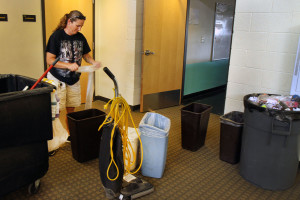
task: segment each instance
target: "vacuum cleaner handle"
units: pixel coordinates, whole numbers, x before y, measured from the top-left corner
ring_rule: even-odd
[[[30,89],[31,90],[35,88],[36,86],[46,75],[54,66],[59,60],[61,58],[58,56],[55,60],[50,66],[43,74],[35,83]]]
[[[118,97],[119,93],[118,89],[118,85],[114,75],[107,67],[104,67],[103,70],[109,77],[113,80],[115,88],[115,96]]]
[[[103,70],[113,81],[115,78],[115,77],[111,71],[106,67],[104,67]]]

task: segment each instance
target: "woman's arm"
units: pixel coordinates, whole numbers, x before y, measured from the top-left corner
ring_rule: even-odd
[[[79,66],[78,67],[77,63],[67,63],[59,61],[58,61],[54,67],[64,69],[69,69],[71,71],[77,71]],[[56,55],[48,52],[46,54],[46,61],[48,65],[51,65],[54,61],[56,59]]]

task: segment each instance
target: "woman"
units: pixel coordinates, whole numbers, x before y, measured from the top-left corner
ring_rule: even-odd
[[[81,74],[76,72],[81,64],[82,58],[87,62],[100,68],[100,62],[95,61],[89,54],[91,50],[88,44],[86,39],[83,34],[79,32],[83,26],[86,18],[80,11],[74,10],[69,13],[64,15],[61,19],[59,24],[50,37],[46,49],[46,60],[48,65],[51,65],[57,57],[60,57],[59,61],[56,64],[50,71],[47,76],[47,78],[54,81],[58,87],[58,96],[60,100],[60,110],[66,107],[67,113],[74,112],[75,107],[79,106],[81,103],[81,98],[80,83],[79,79]]]
[[[81,74],[76,72],[80,66],[82,58],[87,62],[100,68],[100,62],[96,62],[89,54],[90,48],[84,35],[79,32],[83,26],[86,18],[80,11],[74,10],[69,13],[64,15],[61,19],[59,24],[53,33],[50,37],[46,49],[46,60],[48,65],[51,65],[59,55],[60,58],[56,65],[49,71],[48,78],[52,80],[59,81],[61,86],[61,90],[59,95],[60,99],[60,105],[62,110],[66,105],[67,113],[73,112],[75,107],[81,105],[80,84],[79,79]]]

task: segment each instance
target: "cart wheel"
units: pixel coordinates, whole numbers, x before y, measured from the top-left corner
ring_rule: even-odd
[[[35,182],[31,183],[28,187],[28,193],[32,195],[32,194],[36,194],[38,191],[40,187],[40,179],[37,179]]]

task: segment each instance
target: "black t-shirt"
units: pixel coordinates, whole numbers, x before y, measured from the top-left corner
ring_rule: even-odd
[[[79,32],[76,34],[71,36],[65,33],[64,29],[61,29],[54,32],[50,37],[45,51],[53,54],[57,56],[56,57],[60,56],[60,61],[68,63],[72,63],[76,62],[80,67],[83,55],[88,53],[91,51],[86,39],[83,34]],[[68,85],[72,85],[76,83],[79,79],[81,73],[74,72],[67,69],[62,69],[53,67],[50,72],[53,76],[59,80],[68,84]]]

